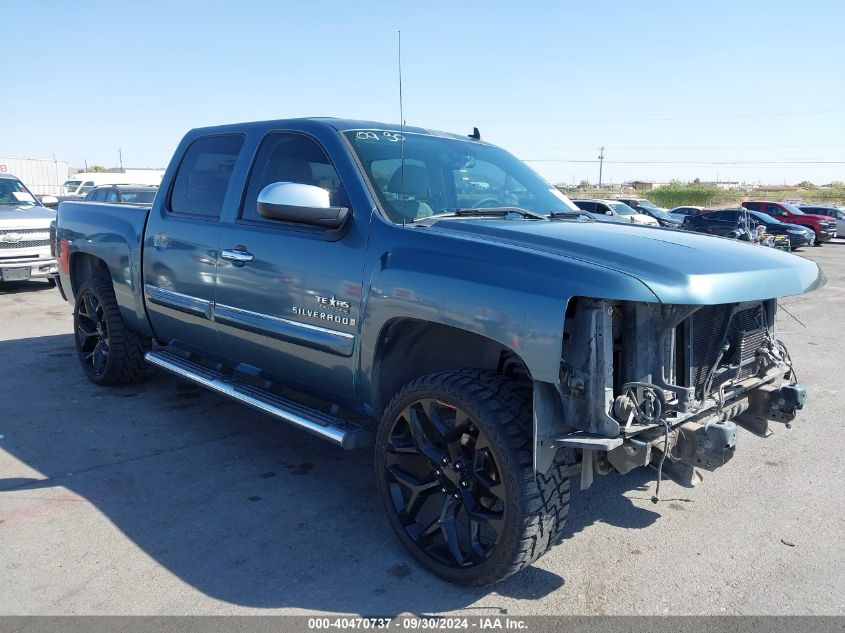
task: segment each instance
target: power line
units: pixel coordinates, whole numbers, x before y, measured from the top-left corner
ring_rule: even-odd
[[[623,160],[611,161],[604,161],[604,163],[611,164],[620,164],[643,165],[649,164],[660,165],[765,165],[769,164],[774,165],[845,165],[845,161],[809,160],[771,160],[749,161],[680,161],[676,160],[638,161]],[[568,163],[597,163],[602,161],[597,159],[593,160],[581,159],[521,159],[525,162],[545,162]]]
[[[845,109],[831,110],[799,111],[788,112],[729,114],[711,115],[698,115],[671,117],[656,117],[625,119],[600,118],[596,119],[540,119],[532,117],[530,121],[520,121],[518,125],[541,125],[575,123],[629,123],[650,122],[683,121],[766,118],[836,114],[845,114]],[[514,124],[514,119],[478,119],[482,123],[503,123]],[[444,118],[435,120],[446,121]]]
[[[792,149],[815,148],[845,148],[845,144],[841,145],[829,144],[798,144],[794,145],[749,145],[719,146],[715,145],[707,146],[622,146],[614,145],[614,149],[631,150],[658,150],[662,151],[671,150],[726,150],[749,149]],[[520,146],[524,149],[529,149],[535,151],[587,150],[593,148],[591,146]]]

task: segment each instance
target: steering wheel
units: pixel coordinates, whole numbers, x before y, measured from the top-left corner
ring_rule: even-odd
[[[492,197],[484,198],[473,205],[474,208],[492,208],[505,206],[499,199]]]

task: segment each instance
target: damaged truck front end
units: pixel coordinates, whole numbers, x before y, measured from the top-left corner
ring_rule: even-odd
[[[804,404],[805,391],[796,381],[787,347],[775,337],[776,299],[709,305],[672,305],[572,297],[568,303],[564,325],[559,381],[556,385],[535,383],[535,469],[544,473],[561,448],[571,449],[580,459],[581,488],[589,487],[595,474],[624,473],[641,466],[655,465],[658,469],[658,485],[664,469],[676,479],[694,486],[697,468],[712,470],[728,461],[736,450],[737,423],[760,435],[767,435],[769,420],[790,424]]]

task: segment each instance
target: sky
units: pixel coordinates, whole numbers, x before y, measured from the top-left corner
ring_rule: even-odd
[[[791,2],[653,1],[554,2],[364,1],[120,1],[4,0],[1,4],[3,74],[0,83],[0,156],[59,158],[74,167],[97,164],[117,167],[120,148],[125,167],[165,167],[181,137],[191,128],[224,123],[304,116],[332,116],[399,122],[397,32],[401,30],[404,116],[407,124],[468,134],[477,125],[484,139],[507,148],[555,184],[598,180],[598,148],[604,147],[603,181],[697,179],[773,184],[845,180],[845,3],[840,0]]]

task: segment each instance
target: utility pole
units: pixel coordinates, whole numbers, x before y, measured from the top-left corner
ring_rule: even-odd
[[[600,153],[598,157],[600,162],[599,177],[598,187],[601,188],[602,184],[602,174],[603,166],[604,152],[605,148],[603,145],[600,149]]]
[[[119,159],[120,173],[124,173],[123,163],[122,158],[122,151],[119,147],[118,149]]]
[[[84,164],[86,174],[88,171],[88,166],[87,159],[88,158],[84,159]]]

